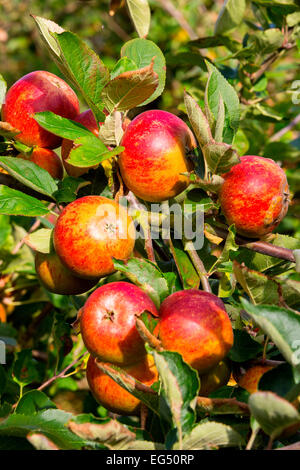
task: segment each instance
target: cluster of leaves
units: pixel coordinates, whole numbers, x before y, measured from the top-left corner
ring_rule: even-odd
[[[80,179],[65,177],[60,183],[32,162],[14,158],[17,131],[2,124],[2,134],[0,165],[17,184],[0,186],[0,297],[10,315],[7,323],[0,323],[0,337],[7,344],[7,364],[0,367],[0,444],[1,448],[74,449],[210,449],[224,446],[244,448],[248,441],[260,449],[266,446],[269,438],[278,448],[299,439],[296,434],[289,440],[283,432],[300,422],[298,403],[300,377],[299,358],[300,318],[300,278],[294,262],[250,250],[237,244],[234,227],[229,227],[225,244],[217,229],[225,227],[215,195],[221,175],[239,161],[239,155],[249,151],[284,162],[294,196],[290,214],[268,243],[293,251],[296,257],[300,247],[299,224],[291,222],[299,204],[299,175],[295,168],[298,143],[288,131],[280,142],[272,141],[271,135],[285,125],[284,119],[293,119],[296,110],[288,100],[280,98],[278,104],[272,96],[281,82],[275,80],[268,68],[287,53],[284,69],[294,71],[294,49],[299,43],[299,9],[292,0],[271,2],[260,0],[249,2],[229,0],[218,15],[214,31],[177,47],[166,42],[162,29],[166,15],[156,5],[153,15],[140,15],[140,8],[147,8],[147,0],[127,0],[127,6],[139,37],[122,44],[120,59],[108,65],[79,36],[64,29],[51,21],[35,16],[35,21],[42,38],[56,65],[102,124],[99,139],[81,125],[48,112],[38,113],[36,119],[40,125],[57,135],[79,144],[71,151],[68,162],[75,166],[92,168]],[[121,151],[122,121],[127,114],[133,115],[154,104],[154,100],[166,108],[186,113],[200,146],[193,157],[196,165],[192,186],[180,197],[182,203],[189,206],[193,216],[199,207],[205,212],[204,245],[198,253],[208,273],[212,290],[224,300],[234,327],[234,345],[229,355],[233,370],[238,370],[258,361],[277,360],[279,365],[264,375],[259,384],[259,391],[251,395],[237,385],[221,387],[208,398],[198,397],[201,378],[175,353],[150,348],[161,380],[150,389],[141,391],[134,380],[120,370],[99,365],[118,383],[142,401],[149,410],[146,426],[142,431],[136,418],[110,418],[106,410],[96,404],[84,384],[85,347],[71,325],[87,296],[62,296],[49,293],[36,280],[32,250],[48,253],[51,249],[51,234],[57,213],[54,207],[66,204],[83,195],[100,194],[112,198],[116,191],[113,171],[115,156]],[[136,247],[143,257],[131,258],[126,264],[115,259],[116,273],[102,280],[100,284],[125,279],[141,287],[159,307],[163,299],[177,290],[199,287],[202,276],[182,241],[172,239],[172,232],[167,242],[162,236],[155,244],[157,265],[147,259],[147,247],[138,239]],[[166,63],[168,72],[180,85],[178,94],[175,90],[171,105],[165,106],[170,96],[170,79],[166,73]],[[147,230],[147,206],[134,215],[137,225]],[[116,15],[121,14],[123,2],[116,1],[109,6]],[[0,103],[5,95],[5,81],[0,81]],[[185,7],[193,27],[192,7]],[[156,41],[145,39],[152,20],[149,36]],[[283,85],[291,88],[292,77]]]

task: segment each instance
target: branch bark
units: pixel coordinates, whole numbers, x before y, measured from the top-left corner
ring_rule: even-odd
[[[252,241],[239,235],[237,235],[235,240],[237,244],[246,248],[253,251],[266,255],[285,260],[296,263],[296,261],[292,250],[282,247],[277,246],[266,242],[260,241]],[[225,240],[228,234],[227,230],[223,228],[214,226],[214,229],[217,235]]]

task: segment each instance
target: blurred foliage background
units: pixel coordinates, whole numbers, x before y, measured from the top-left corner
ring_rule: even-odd
[[[299,74],[300,14],[287,0],[272,1],[268,0],[248,1],[243,21],[239,27],[223,34],[215,32],[215,25],[223,4],[223,0],[150,0],[151,12],[151,26],[148,38],[156,43],[165,54],[167,65],[167,78],[165,92],[149,106],[167,110],[185,118],[183,91],[187,89],[203,104],[207,72],[204,59],[212,60],[239,93],[242,111],[240,128],[233,143],[241,154],[254,154],[273,158],[287,171],[292,199],[288,215],[278,227],[277,231],[300,239],[300,78]],[[61,0],[0,0],[0,71],[9,86],[24,75],[34,70],[47,70],[61,76],[40,40],[38,31],[30,15],[36,15],[53,20],[64,28],[76,33],[94,49],[110,69],[118,61],[123,43],[138,36],[121,0],[85,0],[76,2]],[[55,374],[83,352],[82,342],[73,334],[74,347],[70,344],[71,328],[64,318],[74,318],[79,305],[74,304],[69,297],[47,293],[38,287],[33,266],[33,256],[26,244],[20,248],[18,254],[10,252],[15,244],[21,241],[32,223],[29,218],[0,216],[0,255],[4,253],[9,263],[9,275],[23,274],[7,292],[5,299],[9,315],[14,309],[14,325],[2,325],[2,335],[11,339],[11,347],[20,346],[20,362],[25,364],[31,374],[31,382],[40,384],[47,370]],[[86,391],[81,370],[75,370],[76,381],[71,377],[58,380],[50,387],[49,394],[64,409],[79,412],[91,412],[105,417],[106,411],[98,406]],[[18,398],[18,383],[9,382],[10,387],[5,398],[11,405]],[[47,343],[48,357],[40,356]],[[116,6],[120,7],[111,16],[108,12]],[[56,315],[48,316],[52,304]],[[130,117],[144,109],[131,110]],[[8,279],[3,278],[3,287]],[[82,100],[82,110],[86,107]],[[42,369],[38,366],[44,361]]]
[[[248,1],[243,23],[231,32],[226,32],[221,41],[215,34],[215,25],[223,4],[223,0],[151,0],[151,26],[148,38],[158,44],[166,56],[167,64],[167,81],[164,93],[151,107],[157,107],[179,114],[184,113],[183,102],[183,91],[185,87],[202,101],[207,74],[203,58],[211,59],[222,71],[224,75],[239,91],[241,103],[243,108],[241,125],[235,143],[241,154],[255,154],[271,157],[282,164],[287,171],[293,195],[290,214],[277,230],[300,238],[300,215],[299,122],[286,131],[276,134],[295,120],[299,114],[300,87],[297,83],[297,73],[299,69],[299,14],[288,0],[271,2],[266,0]],[[22,76],[34,70],[43,69],[61,75],[41,43],[31,15],[43,16],[78,34],[97,52],[108,67],[113,67],[119,57],[121,46],[130,39],[138,37],[122,0],[85,0],[76,2],[59,0],[0,0],[0,42],[1,72],[9,86]],[[257,73],[257,80],[250,79]],[[293,38],[289,33],[293,28]],[[267,65],[264,73],[264,65],[267,60]]]

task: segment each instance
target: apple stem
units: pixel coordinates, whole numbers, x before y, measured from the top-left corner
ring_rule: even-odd
[[[195,249],[189,249],[188,252],[189,255],[200,278],[201,283],[203,290],[207,292],[212,293],[212,291],[208,280],[208,276],[205,268],[203,263]]]
[[[151,333],[147,328],[142,320],[138,318],[136,318],[136,327],[142,339],[147,343],[154,349],[158,351],[163,351],[163,348],[160,340]]]

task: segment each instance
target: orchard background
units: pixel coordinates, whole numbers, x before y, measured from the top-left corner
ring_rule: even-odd
[[[295,0],[226,1],[141,0],[84,1],[80,2],[3,0],[0,4],[0,49],[1,59],[0,103],[4,103],[7,90],[22,76],[37,70],[49,71],[65,80],[77,94],[82,112],[90,108],[98,122],[103,122],[98,139],[80,126],[46,112],[35,117],[40,125],[61,137],[78,141],[70,160],[74,167],[91,169],[76,178],[65,173],[63,179],[57,179],[31,161],[32,148],[18,141],[19,130],[2,119],[0,130],[0,313],[0,449],[217,449],[221,447],[245,449],[300,448],[300,413],[299,406],[300,374],[300,210],[299,125],[300,83],[299,77],[300,11]],[[101,363],[102,370],[143,403],[136,416],[119,416],[99,405],[90,392],[85,373],[88,355],[81,337],[77,315],[94,289],[81,295],[61,295],[45,289],[38,279],[35,267],[35,253],[47,255],[52,249],[52,231],[61,209],[81,197],[98,195],[117,200],[124,195],[136,209],[135,224],[149,234],[146,216],[140,204],[150,205],[127,191],[117,167],[126,120],[153,108],[167,111],[187,122],[198,140],[197,148],[188,155],[195,168],[188,176],[192,184],[176,200],[181,204],[192,204],[192,215],[200,207],[205,211],[204,246],[199,250],[186,250],[184,242],[161,234],[159,240],[138,240],[129,262],[114,260],[115,273],[100,279],[97,287],[124,280],[135,284],[151,298],[157,308],[170,295],[182,290],[197,289],[211,292],[223,300],[234,331],[234,343],[226,357],[226,380],[215,373],[212,389],[203,390],[204,380],[184,361],[179,353],[167,351],[155,335],[155,326],[144,313],[137,321],[137,328],[159,372],[159,382],[143,387],[120,368]],[[287,174],[290,191],[288,212],[273,232],[259,238],[248,239],[236,233],[235,224],[228,225],[221,210],[218,195],[223,175],[239,162],[239,155],[256,155],[273,159]],[[218,144],[207,148],[207,132]]]

